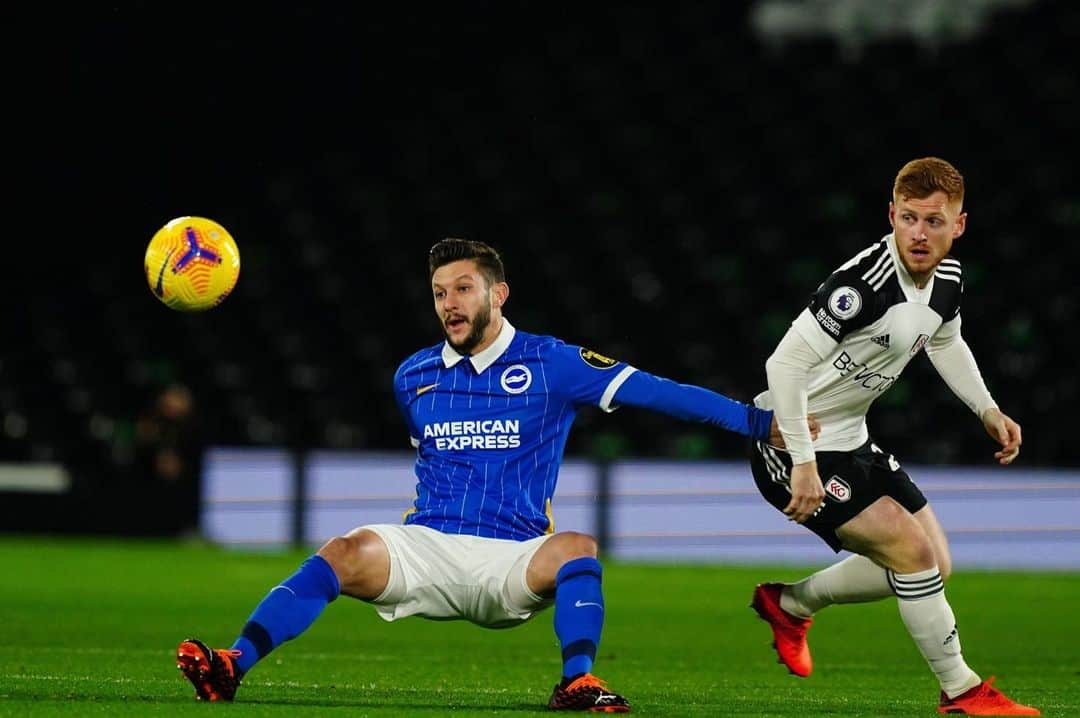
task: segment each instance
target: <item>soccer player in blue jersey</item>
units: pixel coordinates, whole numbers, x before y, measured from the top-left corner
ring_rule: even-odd
[[[592,674],[605,610],[595,538],[576,532],[555,533],[551,507],[568,432],[578,410],[591,405],[610,412],[620,404],[646,408],[782,444],[770,412],[740,403],[703,388],[675,383],[558,339],[518,331],[501,313],[510,295],[501,258],[494,249],[480,242],[446,238],[433,247],[428,259],[434,307],[446,340],[407,357],[395,373],[394,390],[416,451],[417,496],[402,525],[367,525],[330,540],[262,600],[230,649],[211,649],[197,639],[187,639],[178,646],[178,665],[203,700],[231,700],[244,673],[276,647],[307,629],[328,604],[342,594],[369,602],[387,622],[414,615],[431,619],[464,619],[484,627],[510,627],[521,623],[554,604],[554,629],[562,647],[562,677],[549,699],[549,709],[629,712],[629,703]],[[816,421],[808,419],[811,435],[816,435]]]

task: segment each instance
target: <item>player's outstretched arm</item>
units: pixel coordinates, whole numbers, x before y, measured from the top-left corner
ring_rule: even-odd
[[[985,410],[981,417],[985,428],[992,438],[1002,445],[1002,449],[993,454],[1001,465],[1009,465],[1018,456],[1022,442],[1022,434],[1020,425],[995,406]]]
[[[742,403],[711,390],[696,385],[682,384],[637,369],[619,388],[614,398],[617,404],[649,409],[682,419],[707,423],[754,438],[764,440],[769,437],[773,419],[773,412]]]

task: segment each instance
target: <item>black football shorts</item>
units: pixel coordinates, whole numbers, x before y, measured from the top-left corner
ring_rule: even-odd
[[[870,440],[853,451],[821,451],[816,453],[818,472],[825,490],[825,500],[820,510],[803,524],[817,534],[837,553],[843,548],[835,530],[857,515],[882,496],[890,496],[913,515],[927,504],[927,499],[891,454],[885,453]],[[792,462],[789,454],[760,441],[751,444],[751,468],[757,487],[765,499],[781,512],[790,502],[789,480]]]

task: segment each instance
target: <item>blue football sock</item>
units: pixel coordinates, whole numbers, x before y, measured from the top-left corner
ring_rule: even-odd
[[[586,557],[572,560],[564,564],[557,573],[554,616],[554,627],[562,649],[564,679],[590,672],[594,662],[602,628],[604,615],[604,605],[601,586],[602,571],[601,564],[594,558]]]
[[[329,602],[333,601],[340,593],[339,581],[329,563],[319,555],[313,555],[304,562],[296,572],[270,591],[254,610],[231,649],[242,651],[236,663],[239,670],[245,673],[259,660],[264,657],[280,644],[297,636],[311,625]]]

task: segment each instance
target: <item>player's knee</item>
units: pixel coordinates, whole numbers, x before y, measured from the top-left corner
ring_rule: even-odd
[[[598,554],[598,544],[595,538],[587,534],[576,532],[566,532],[561,534],[563,545],[563,557],[565,561],[586,557],[595,558]]]
[[[948,556],[944,556],[938,555],[936,559],[940,575],[943,581],[947,581],[951,577],[952,569],[951,558]]]
[[[598,554],[598,545],[596,539],[587,534],[569,531],[556,534],[545,543],[542,550],[551,566],[553,571],[566,562],[581,558],[595,558]]]
[[[897,573],[905,574],[919,572],[937,565],[938,560],[932,543],[920,524],[896,502],[890,499],[882,499],[875,503],[868,512],[838,530],[846,548],[867,556]]]
[[[919,543],[914,549],[914,554],[920,566],[929,568],[937,565],[937,557],[932,545],[928,540]]]
[[[349,576],[354,570],[357,559],[355,548],[356,544],[354,537],[340,536],[329,539],[316,553],[328,562],[340,579]]]
[[[385,575],[388,560],[385,546],[377,535],[369,531],[359,531],[348,535],[332,538],[321,547],[318,552],[332,567],[339,580],[343,592],[350,595],[365,594],[380,587],[372,585]]]
[[[932,545],[925,536],[916,533],[912,533],[905,536],[900,544],[892,552],[893,570],[900,573],[914,573],[931,568],[937,564],[937,559]]]

